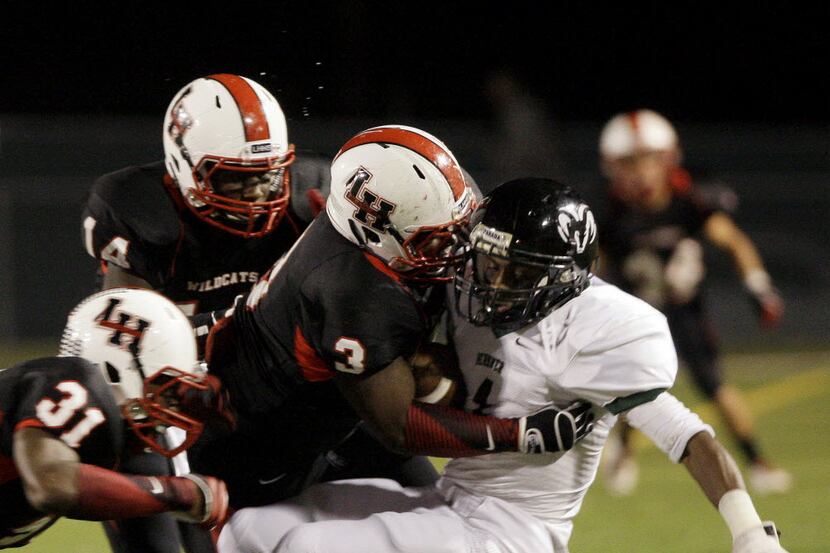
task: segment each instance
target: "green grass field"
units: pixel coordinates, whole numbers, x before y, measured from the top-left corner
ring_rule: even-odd
[[[794,491],[784,496],[753,497],[761,517],[774,519],[782,533],[782,544],[792,553],[818,553],[830,550],[830,526],[824,518],[830,511],[830,351],[804,350],[757,353],[733,353],[725,357],[727,378],[741,388],[757,419],[762,445],[770,457],[793,472],[796,479]],[[730,550],[728,531],[718,513],[707,501],[681,465],[674,465],[640,435],[641,482],[633,496],[626,498],[609,497],[598,480],[590,491],[576,523],[570,549],[576,553],[636,552],[641,553],[689,552],[724,553]],[[28,546],[18,550],[22,553],[106,553],[108,548],[99,524],[62,520]],[[674,392],[716,429],[727,447],[735,451],[711,407],[692,391],[682,369]],[[0,366],[7,366],[15,361],[51,353],[36,344],[1,348]]]

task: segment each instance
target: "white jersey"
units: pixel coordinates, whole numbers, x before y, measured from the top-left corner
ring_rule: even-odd
[[[630,423],[641,430],[675,461],[679,460],[689,438],[699,431],[712,431],[665,390],[673,384],[678,363],[664,316],[645,303],[594,277],[588,290],[535,324],[497,339],[489,328],[474,327],[465,320],[455,320],[454,338],[468,391],[467,410],[503,417],[521,417],[548,406],[564,407],[578,399],[591,401],[597,421],[593,430],[565,454],[501,453],[451,460],[436,487],[404,488],[392,481],[379,479],[353,480],[314,485],[294,498],[273,505],[237,511],[225,527],[218,543],[220,553],[249,553],[273,550],[277,553],[304,553],[317,550],[332,553],[388,552],[475,553],[567,553],[574,518],[597,471],[601,449],[617,414],[625,410]]]
[[[477,495],[496,497],[516,505],[545,522],[554,535],[566,542],[586,491],[595,477],[602,447],[618,413],[652,400],[674,383],[677,367],[677,359],[665,317],[646,303],[595,277],[584,292],[537,323],[497,338],[489,327],[476,327],[456,315],[453,336],[468,393],[465,409],[474,412],[508,418],[525,416],[551,405],[562,408],[579,399],[589,401],[594,405],[595,425],[593,430],[570,451],[554,455],[529,455],[518,453],[502,453],[455,459],[446,466],[442,485],[456,485]]]

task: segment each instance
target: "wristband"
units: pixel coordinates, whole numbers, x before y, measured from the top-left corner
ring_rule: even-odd
[[[185,513],[176,513],[179,518],[184,521],[202,523],[208,519],[212,511],[213,505],[213,494],[208,484],[199,476],[192,474],[184,474],[180,476],[191,481],[199,488],[203,496],[203,514],[199,517],[194,518]]]
[[[718,503],[718,509],[730,530],[733,540],[737,537],[753,527],[762,527],[762,522],[755,509],[749,494],[744,489],[734,489],[726,492],[721,498]]]
[[[445,396],[450,389],[453,383],[452,380],[445,377],[441,377],[440,381],[433,391],[423,396],[416,398],[416,400],[425,403],[436,404]]]
[[[756,268],[749,271],[744,275],[743,282],[747,290],[754,294],[759,295],[765,294],[770,292],[772,288],[772,283],[770,275],[763,269]]]

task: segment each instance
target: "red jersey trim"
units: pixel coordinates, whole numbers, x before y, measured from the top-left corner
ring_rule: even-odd
[[[12,458],[6,456],[0,453],[0,486],[8,482],[19,478],[19,474]]]
[[[14,427],[14,431],[17,431],[23,428],[45,428],[48,426],[40,420],[36,418],[30,418],[22,420]]]
[[[295,357],[299,365],[305,380],[311,382],[320,382],[329,380],[334,377],[334,372],[330,369],[312,346],[308,342],[303,335],[301,330],[298,325],[295,329],[294,341]]]
[[[402,282],[401,276],[387,265],[383,260],[368,252],[364,251],[364,256],[374,268],[381,272],[399,284],[403,285]]]

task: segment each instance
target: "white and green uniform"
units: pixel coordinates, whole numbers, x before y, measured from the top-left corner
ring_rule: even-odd
[[[522,417],[552,405],[563,408],[577,400],[591,401],[596,419],[592,432],[565,453],[539,455],[500,453],[451,460],[436,488],[401,489],[397,484],[383,480],[346,481],[318,486],[286,503],[237,513],[222,535],[219,552],[271,550],[279,542],[279,553],[303,553],[320,549],[333,553],[372,551],[511,553],[567,552],[574,519],[596,474],[601,450],[618,414],[626,410],[630,423],[644,432],[676,463],[690,438],[699,431],[713,431],[665,390],[673,385],[678,363],[664,316],[644,302],[595,277],[583,293],[537,323],[497,338],[488,327],[476,327],[457,316],[454,321],[454,340],[468,393],[466,407],[469,411],[502,417]]]
[[[597,471],[601,450],[618,414],[638,406],[645,408],[673,384],[677,368],[676,355],[664,316],[644,302],[594,277],[590,285],[581,295],[533,325],[497,338],[489,328],[476,327],[456,318],[455,342],[468,391],[466,409],[500,417],[518,417],[531,414],[549,405],[563,408],[578,399],[590,401],[594,406],[595,423],[592,431],[571,450],[561,454],[532,456],[518,453],[503,453],[452,460],[445,469],[445,480],[474,494],[499,498],[519,507],[545,523],[557,545],[556,551],[563,551],[572,530],[572,522]],[[677,462],[690,436],[706,427],[693,415],[671,442],[657,443]],[[668,403],[667,398],[660,397],[659,404]]]

